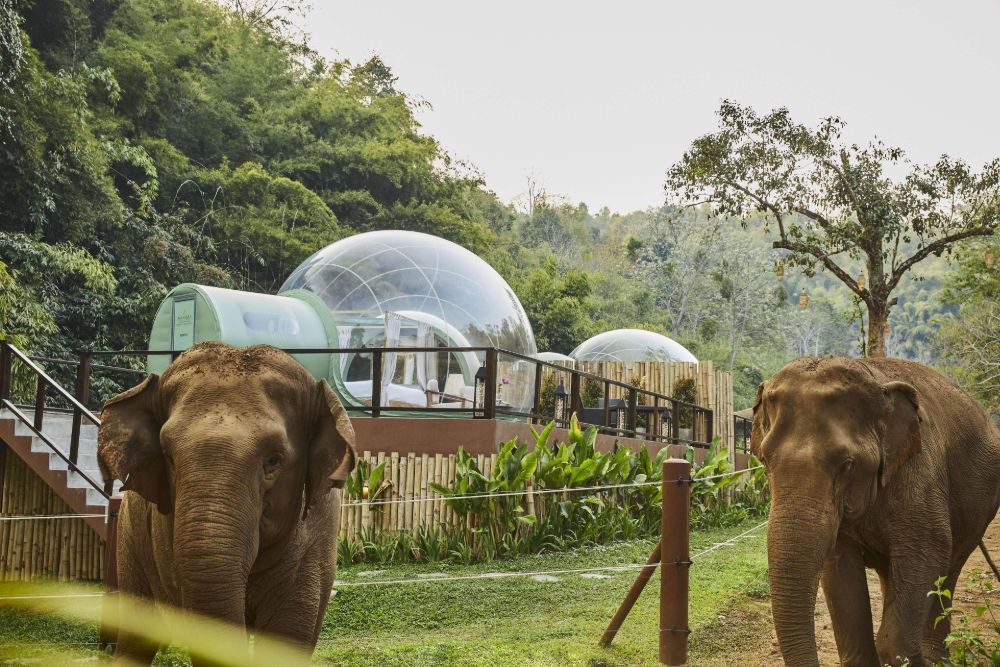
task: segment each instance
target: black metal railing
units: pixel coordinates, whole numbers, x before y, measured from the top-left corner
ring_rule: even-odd
[[[406,347],[402,348],[304,348],[283,350],[301,359],[313,355],[327,355],[339,363],[339,355],[360,355],[370,362],[362,380],[369,382],[367,402],[344,403],[350,413],[376,418],[400,415],[468,417],[475,419],[518,418],[540,425],[554,420],[559,426],[567,427],[574,413],[582,424],[596,427],[603,434],[708,448],[714,436],[713,410],[629,384],[498,348],[484,347],[443,348],[439,347]],[[391,397],[383,395],[383,369],[386,356],[422,353],[452,355],[475,354],[478,365],[472,397],[450,395],[446,390],[425,392],[420,405],[393,405]],[[173,350],[88,351],[74,361],[45,359],[49,363],[76,367],[74,403],[99,411],[105,401],[131,385],[145,372],[135,367],[156,356],[169,356],[171,361],[184,351]],[[99,396],[94,392],[94,373],[117,374],[119,380],[111,381],[105,376]],[[77,405],[70,405],[76,423],[81,419]],[[78,428],[74,428],[74,442],[79,440]],[[99,365],[94,360],[112,360]]]
[[[734,439],[735,449],[745,454],[749,453],[750,449],[749,445],[752,432],[752,419],[738,415],[734,415],[733,419],[734,423]]]

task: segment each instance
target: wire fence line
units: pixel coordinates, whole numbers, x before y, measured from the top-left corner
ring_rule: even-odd
[[[38,520],[82,519],[89,518],[106,518],[106,514],[60,514],[58,515],[22,515],[0,516],[0,522]]]
[[[348,508],[381,506],[395,504],[445,501],[452,500],[467,500],[535,495],[610,491],[620,489],[661,486],[663,481],[645,481],[613,485],[600,485],[576,487],[544,488],[519,491],[474,494],[436,495],[432,497],[418,497],[362,502],[343,503],[341,507]],[[98,518],[106,518],[106,514],[89,514],[23,515],[0,516],[0,522]],[[760,469],[762,465],[731,472],[701,477],[696,475],[685,480],[692,483],[742,475]]]
[[[656,568],[660,564],[631,563],[628,564],[542,570],[498,572],[453,576],[435,576],[443,573],[426,573],[431,576],[380,581],[363,581],[335,582],[333,589],[395,585],[447,583],[461,581],[493,580],[517,577],[549,576],[573,574],[637,571],[648,568]],[[0,602],[34,600],[102,597],[105,593],[89,593],[45,594],[10,596],[0,596]],[[694,553],[691,557],[692,561],[708,554],[733,545],[767,525],[768,521],[764,521],[746,531]]]
[[[456,494],[452,495],[436,494],[432,497],[412,497],[382,500],[342,503],[341,507],[347,508],[364,507],[370,507],[408,503],[433,502],[456,500],[469,500],[534,495],[574,493],[590,491],[598,492],[629,488],[652,487],[658,487],[664,484],[661,480],[608,485],[596,485],[592,486],[528,489],[516,491],[469,494]],[[709,476],[694,476],[681,481],[695,482],[711,480],[742,475],[763,468],[762,464],[748,468]]]
[[[633,571],[650,568],[655,569],[659,564],[632,563],[629,564],[548,570],[528,571],[495,572],[472,575],[447,576],[442,573],[428,573],[423,577],[377,581],[350,581],[334,582],[334,591],[341,588],[415,584],[430,584],[466,581],[486,580],[519,577],[550,576],[572,574]],[[752,534],[769,523],[765,521],[737,535],[699,551],[691,556],[692,561],[715,551],[735,544],[740,540]]]

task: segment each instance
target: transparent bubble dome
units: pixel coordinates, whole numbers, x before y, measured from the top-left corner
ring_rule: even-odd
[[[644,330],[634,329],[619,329],[602,333],[592,337],[578,346],[570,355],[577,361],[617,361],[626,362],[649,361],[675,361],[697,363],[697,358],[683,346],[670,338],[660,334]]]
[[[352,236],[330,245],[305,260],[282,285],[280,292],[303,289],[318,295],[328,307],[341,337],[339,347],[495,347],[530,356],[537,352],[530,322],[516,295],[503,278],[483,259],[455,243],[428,234],[406,231],[375,231]],[[473,382],[475,356],[482,363],[484,354],[468,355],[440,355],[440,371],[423,369],[425,362],[417,361],[419,372],[393,378],[401,386],[426,385],[430,378],[444,392],[446,383],[451,382],[448,394],[465,393]],[[532,388],[509,387],[514,382],[519,385],[528,380],[511,370],[506,378],[506,403],[516,406],[530,400],[521,395]],[[456,386],[452,357],[460,362],[465,389]],[[351,368],[344,368],[344,380],[353,380]]]

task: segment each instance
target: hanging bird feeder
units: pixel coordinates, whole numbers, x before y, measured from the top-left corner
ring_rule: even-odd
[[[779,261],[775,263],[774,272],[776,276],[780,279],[784,277],[785,273],[785,269],[783,261]]]
[[[806,309],[809,305],[809,296],[805,292],[801,292],[799,296],[799,303],[800,309]]]
[[[859,291],[864,291],[866,287],[866,278],[864,272],[859,272],[856,281],[857,287]]]
[[[987,249],[984,256],[984,263],[987,269],[992,268],[995,260],[994,253],[992,249]]]

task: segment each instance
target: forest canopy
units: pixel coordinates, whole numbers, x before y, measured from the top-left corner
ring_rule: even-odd
[[[0,0],[0,221],[0,335],[39,353],[65,357],[84,349],[144,348],[154,310],[169,289],[184,281],[272,293],[309,253],[347,235],[375,229],[409,229],[449,238],[484,257],[509,281],[530,315],[540,349],[566,353],[589,336],[612,327],[640,327],[667,334],[734,373],[739,408],[751,401],[756,384],[795,354],[857,353],[863,321],[847,291],[828,275],[774,270],[784,259],[756,226],[703,207],[664,206],[629,213],[595,212],[528,182],[526,197],[515,203],[500,202],[473,167],[454,160],[417,120],[424,103],[406,92],[387,63],[376,56],[365,62],[322,59],[287,17],[254,11],[253,3],[221,3],[203,0]],[[927,361],[934,357],[935,320],[960,309],[939,296],[949,265],[932,257],[919,274],[901,280],[887,352]],[[805,293],[810,307],[798,307]]]

